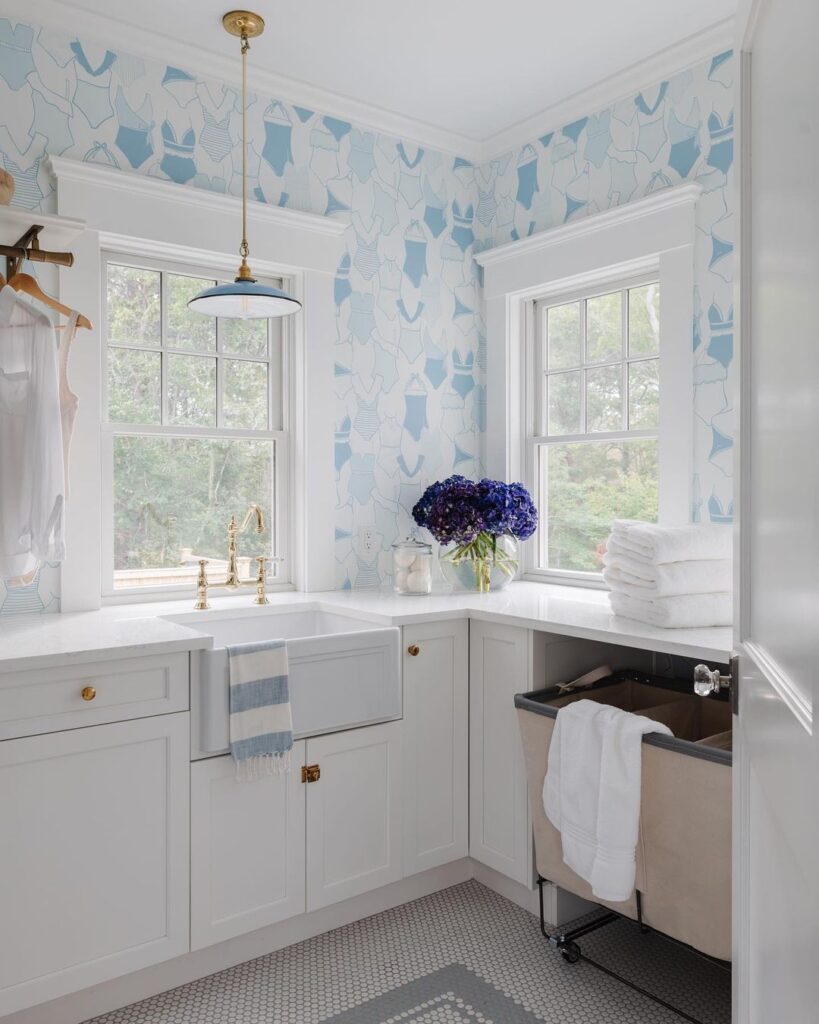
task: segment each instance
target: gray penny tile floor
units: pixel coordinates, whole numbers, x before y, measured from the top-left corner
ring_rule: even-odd
[[[569,965],[547,945],[533,916],[473,880],[248,962],[96,1019],[95,1024],[407,1024],[677,1024],[681,1018],[584,963]],[[643,935],[633,923],[622,921],[582,938],[582,951],[707,1024],[730,1024],[730,975],[658,935]]]

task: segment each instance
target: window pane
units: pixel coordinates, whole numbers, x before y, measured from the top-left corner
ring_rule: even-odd
[[[114,551],[115,587],[154,586],[195,579],[198,558],[209,558],[208,575],[213,580],[223,579],[226,571],[226,530],[230,514],[242,517],[250,503],[257,503],[262,507],[268,528],[262,536],[250,530],[238,539],[240,573],[244,579],[256,573],[255,555],[271,555],[271,514],[274,473],[274,443],[270,441],[120,436],[114,437]]]
[[[622,364],[586,370],[586,432],[614,431],[623,429]]]
[[[579,366],[581,362],[580,321],[580,303],[575,303],[552,307],[547,310],[548,349],[548,369],[560,369]]]
[[[221,363],[221,371],[224,375],[222,384],[223,426],[242,429],[268,430],[268,368],[266,363],[239,360],[223,359]]]
[[[216,358],[175,355],[166,355],[167,422],[195,426],[216,426]]]
[[[629,429],[646,429],[659,427],[659,364],[657,359],[629,363]]]
[[[586,358],[588,362],[603,362],[622,357],[622,292],[615,292],[588,299],[586,305]]]
[[[108,420],[112,422],[158,424],[161,419],[161,357],[159,352],[111,348],[108,354]]]
[[[113,264],[109,264],[107,270],[107,326],[109,342],[159,348],[161,342],[161,317],[160,276],[158,272]]]
[[[218,319],[218,321],[219,343],[220,351],[231,354],[244,355],[267,358],[268,354],[268,338],[269,320]]]
[[[552,435],[575,434],[582,432],[581,392],[582,380],[582,370],[566,373],[552,374],[548,376],[548,433]]]
[[[642,287],[629,290],[629,355],[656,354],[659,350],[659,283],[655,283]]]
[[[540,446],[540,499],[541,519],[547,529],[547,556],[544,568],[599,572],[601,568],[599,545],[606,539],[615,518],[630,518],[656,522],[658,510],[658,443],[656,439],[639,439],[630,441],[606,442],[581,442]]]
[[[167,347],[206,351],[213,351],[216,346],[216,318],[189,310],[187,302],[201,291],[214,285],[215,281],[211,279],[202,279],[185,276],[165,274],[167,309],[167,324],[166,343]]]

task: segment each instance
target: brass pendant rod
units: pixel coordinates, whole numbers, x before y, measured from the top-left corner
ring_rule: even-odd
[[[249,255],[249,247],[247,239],[247,96],[247,55],[249,48],[249,40],[247,34],[243,31],[241,38],[242,72],[242,177],[243,181],[242,200],[242,240],[240,251],[244,265]]]

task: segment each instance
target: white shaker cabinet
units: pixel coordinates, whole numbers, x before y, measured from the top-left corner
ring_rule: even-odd
[[[528,887],[532,885],[532,843],[525,767],[513,699],[515,693],[529,691],[531,635],[526,629],[472,619],[470,626],[470,857]]]
[[[186,953],[189,946],[189,714],[176,713],[0,742],[0,1016]]]
[[[191,767],[191,948],[197,949],[289,918],[305,912],[305,787],[300,776],[305,756],[305,741],[296,741],[291,752],[291,771],[287,774],[266,776],[250,782],[237,782],[235,763],[231,755],[195,762]]]
[[[468,620],[431,621],[403,628],[403,684],[404,706],[403,738],[404,784],[403,814],[404,824],[404,875],[408,876],[468,856]]]
[[[397,721],[308,739],[306,752],[307,766],[317,765],[321,778],[306,785],[307,839],[307,910],[312,911],[399,880],[402,876],[402,787],[401,722]]]

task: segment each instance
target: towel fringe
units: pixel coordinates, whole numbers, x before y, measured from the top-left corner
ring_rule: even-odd
[[[287,751],[257,755],[236,762],[236,779],[243,782],[255,780],[266,777],[279,776],[289,773],[291,769],[291,755],[289,750]]]

